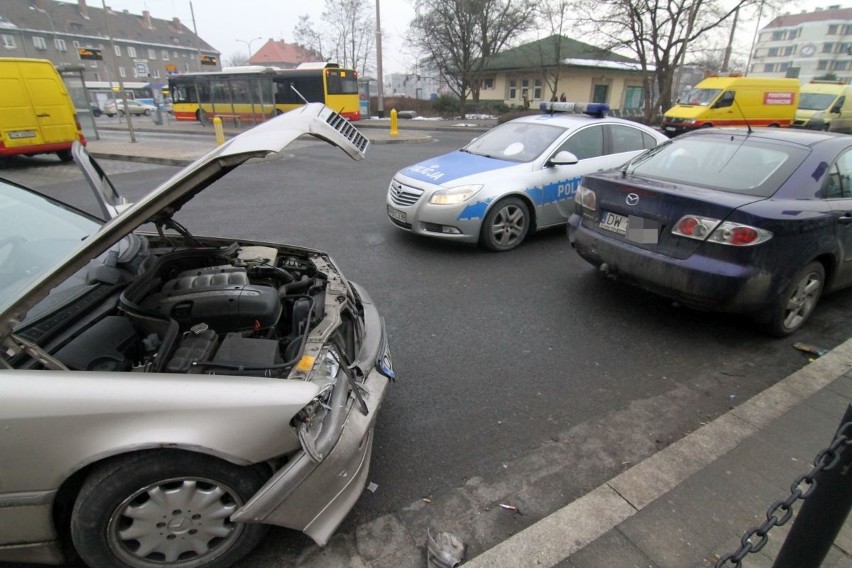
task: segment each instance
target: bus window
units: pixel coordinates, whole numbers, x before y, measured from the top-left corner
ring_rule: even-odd
[[[329,95],[336,94],[358,94],[358,89],[356,76],[353,72],[339,71],[329,71],[326,76],[327,87]]]

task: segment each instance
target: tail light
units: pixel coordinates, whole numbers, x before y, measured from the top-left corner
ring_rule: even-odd
[[[576,191],[574,198],[575,203],[582,206],[584,208],[592,211],[596,210],[596,196],[594,192],[581,184]]]
[[[681,218],[672,229],[673,235],[732,246],[752,246],[769,240],[773,235],[770,231],[732,222],[723,222],[717,219],[692,215],[688,215]]]

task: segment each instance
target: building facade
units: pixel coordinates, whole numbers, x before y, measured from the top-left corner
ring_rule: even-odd
[[[838,4],[824,8],[818,8],[811,12],[783,15],[775,18],[768,25],[761,29],[753,49],[748,71],[749,77],[798,77],[803,84],[816,78],[833,76],[846,83],[852,82],[852,8],[841,8]]]
[[[153,18],[147,10],[138,15],[125,11],[89,7],[85,0],[77,0],[77,4],[43,0],[1,0],[0,5],[0,57],[38,58],[52,61],[58,68],[84,65],[83,79],[97,102],[103,103],[111,92],[117,92],[119,76],[130,96],[155,96],[159,88],[167,83],[168,75],[193,71],[220,71],[219,52],[201,39],[177,19],[167,20]]]
[[[640,109],[643,104],[643,85],[646,76],[637,62],[609,51],[562,36],[555,35],[508,50],[495,56],[489,63],[482,77],[480,92],[480,101],[499,101],[511,107],[526,107],[537,108],[540,102],[563,97],[568,101],[605,103],[614,109]]]

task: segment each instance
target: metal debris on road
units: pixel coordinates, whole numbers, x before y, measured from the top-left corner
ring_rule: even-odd
[[[377,491],[378,485],[374,482],[370,482],[366,488],[370,493],[375,493],[376,489]]]
[[[515,506],[507,504],[500,504],[500,507],[504,509],[514,511],[518,511],[518,508]]]
[[[828,353],[830,349],[820,348],[813,345],[800,342],[795,342],[792,346],[796,349],[803,352],[819,357]]]

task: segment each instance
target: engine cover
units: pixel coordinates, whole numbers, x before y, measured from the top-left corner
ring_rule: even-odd
[[[181,272],[174,278],[166,282],[158,293],[146,297],[142,304],[143,308],[175,319],[183,329],[202,322],[220,333],[254,328],[257,322],[260,328],[267,328],[275,325],[281,314],[282,308],[276,288],[254,285],[249,281],[245,267],[219,266]]]

